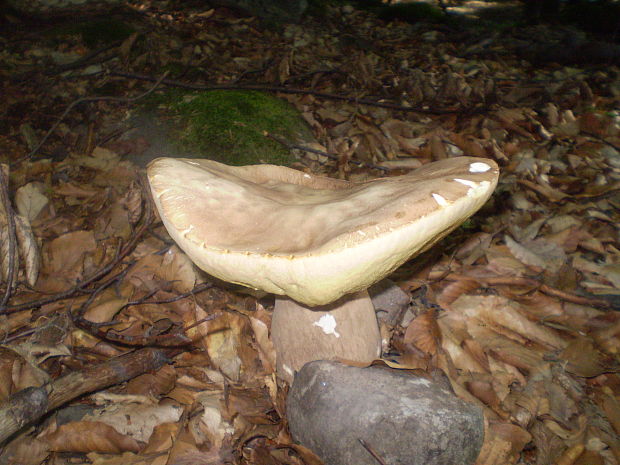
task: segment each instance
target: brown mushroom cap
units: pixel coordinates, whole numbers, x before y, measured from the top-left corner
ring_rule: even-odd
[[[170,235],[198,266],[210,274],[224,280],[282,295],[311,306],[330,303],[346,294],[365,289],[391,272],[413,255],[426,249],[457,227],[484,204],[497,184],[499,169],[493,160],[467,157],[459,157],[428,164],[406,175],[358,183],[315,176],[285,167],[271,165],[229,166],[210,160],[159,158],[148,164],[148,176],[156,206]]]

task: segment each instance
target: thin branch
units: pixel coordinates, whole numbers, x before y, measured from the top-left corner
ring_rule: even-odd
[[[437,109],[409,106],[404,106],[397,104],[385,102],[380,102],[363,98],[350,97],[341,95],[309,90],[257,84],[237,85],[202,85],[187,83],[168,79],[164,79],[160,82],[165,85],[192,90],[253,90],[278,93],[304,95],[312,95],[321,98],[332,100],[345,101],[357,104],[391,109],[406,112],[413,112],[425,114],[439,115],[459,113],[470,114],[477,114],[489,111],[487,108],[469,108]],[[111,71],[109,75],[148,81],[154,81],[157,79],[150,76],[134,73],[130,73],[122,71]]]
[[[378,454],[374,449],[363,440],[361,438],[357,438],[360,443],[369,454],[376,460],[379,465],[386,465],[386,463]]]

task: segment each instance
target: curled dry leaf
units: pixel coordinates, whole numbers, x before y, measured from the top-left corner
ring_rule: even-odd
[[[108,453],[137,452],[140,450],[140,446],[136,440],[130,437],[119,433],[112,427],[104,423],[88,421],[78,421],[69,423],[59,426],[57,430],[40,438],[49,444],[50,449],[57,452],[75,452],[86,453],[93,452]]]
[[[437,297],[437,302],[443,309],[448,309],[451,303],[455,301],[459,297],[464,294],[466,294],[480,287],[480,283],[474,279],[468,278],[462,278],[446,286]]]
[[[1,201],[0,203],[0,275],[2,279],[2,282],[7,282],[9,273],[10,263],[10,253],[11,251],[9,229],[9,222],[7,217],[7,213]],[[13,281],[17,276],[18,264],[15,262],[13,270]],[[17,261],[17,254],[15,257],[15,261]]]
[[[31,287],[36,284],[41,265],[41,257],[38,243],[32,232],[29,220],[25,217],[20,215],[15,215],[16,235],[17,234],[19,254],[21,258],[27,282]]]

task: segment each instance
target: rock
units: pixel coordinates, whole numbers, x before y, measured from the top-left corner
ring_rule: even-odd
[[[388,279],[384,279],[371,286],[368,291],[379,320],[385,321],[391,324],[397,323],[396,319],[407,309],[411,300],[411,296],[404,291],[395,283]]]
[[[360,368],[327,361],[317,361],[306,364],[297,375],[288,395],[287,414],[291,434],[296,441],[312,450],[328,465],[378,465],[376,461],[361,443],[360,439],[375,452],[384,463],[392,465],[420,465],[473,464],[482,446],[484,435],[483,412],[476,406],[467,403],[427,379],[409,373],[380,366]]]

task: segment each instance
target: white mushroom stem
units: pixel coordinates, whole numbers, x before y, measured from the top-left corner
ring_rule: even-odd
[[[381,338],[374,308],[367,291],[362,291],[357,293],[345,296],[331,304],[315,307],[311,307],[300,304],[286,297],[277,296],[272,320],[271,331],[272,340],[276,351],[278,376],[288,382],[292,382],[295,373],[306,363],[317,360],[332,360],[339,359],[368,364],[380,356]]]

